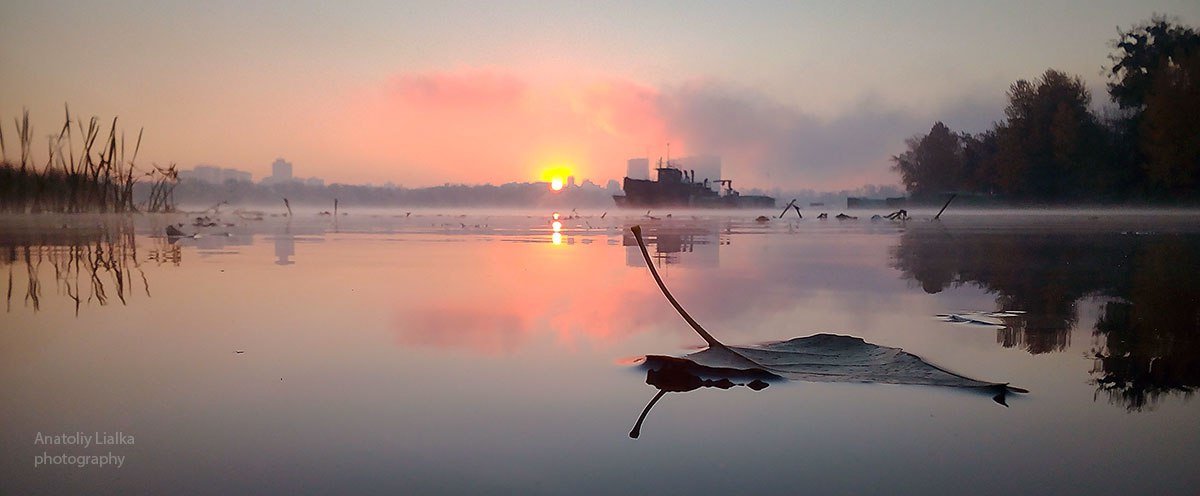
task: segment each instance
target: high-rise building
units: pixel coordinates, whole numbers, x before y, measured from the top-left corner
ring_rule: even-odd
[[[315,186],[319,187],[324,185],[324,181],[319,178],[306,178],[295,176],[292,163],[282,158],[278,158],[271,164],[272,174],[266,177],[262,180],[262,184],[277,184],[295,182],[311,186]]]
[[[273,182],[283,182],[293,180],[293,164],[281,158],[277,158],[272,164],[272,177]]]

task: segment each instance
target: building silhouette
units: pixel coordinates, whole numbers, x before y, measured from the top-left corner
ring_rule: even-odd
[[[294,167],[292,163],[282,158],[277,158],[271,165],[272,174],[260,182],[265,185],[271,185],[295,182],[309,186],[320,187],[324,186],[324,180],[316,177],[308,178],[298,177],[294,175]]]
[[[224,168],[212,165],[202,164],[196,166],[190,170],[184,170],[179,172],[179,179],[182,181],[195,181],[213,184],[223,184],[228,181],[249,182],[253,181],[251,173],[231,168]]]

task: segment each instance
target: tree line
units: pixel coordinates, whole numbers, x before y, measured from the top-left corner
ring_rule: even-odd
[[[1113,104],[1103,114],[1092,110],[1092,96],[1081,78],[1051,68],[1035,80],[1018,80],[1010,86],[1004,120],[995,123],[992,129],[976,134],[954,132],[941,122],[935,123],[927,134],[908,139],[906,151],[892,158],[893,166],[913,200],[931,199],[949,192],[972,194],[1015,203],[1140,202],[1192,204],[1200,202],[1200,32],[1163,17],[1155,17],[1126,31],[1120,29],[1113,43],[1107,89]]]

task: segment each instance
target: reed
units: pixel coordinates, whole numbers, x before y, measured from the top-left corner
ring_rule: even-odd
[[[0,213],[128,213],[141,211],[164,212],[174,210],[173,190],[178,178],[174,163],[164,168],[155,164],[146,170],[135,164],[145,130],[139,131],[131,153],[127,156],[125,134],[114,117],[106,126],[96,116],[85,121],[81,118],[72,118],[69,107],[65,107],[64,123],[57,133],[48,137],[46,162],[39,166],[33,159],[33,130],[27,110],[12,122],[19,151],[15,159],[10,160],[4,130],[0,124]],[[148,180],[152,183],[150,197],[140,204],[135,203],[134,186],[141,180]]]

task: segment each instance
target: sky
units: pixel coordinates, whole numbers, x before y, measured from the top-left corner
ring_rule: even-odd
[[[75,116],[117,117],[128,135],[146,130],[138,164],[216,165],[241,169],[262,178],[278,156],[294,163],[296,175],[346,183],[393,183],[411,187],[546,180],[546,170],[565,170],[600,183],[624,176],[627,158],[672,156],[720,154],[724,176],[745,187],[833,190],[872,184],[898,184],[888,158],[903,151],[905,138],[926,132],[939,119],[957,131],[979,132],[1003,117],[1006,90],[1016,79],[1034,79],[1050,67],[1081,76],[1092,90],[1096,107],[1107,103],[1105,68],[1118,27],[1128,28],[1158,13],[1200,27],[1200,1],[968,2],[450,2],[442,1],[78,2],[5,0],[0,6],[0,117],[7,143],[13,140],[12,118],[29,109],[39,152],[62,124],[65,104]]]

